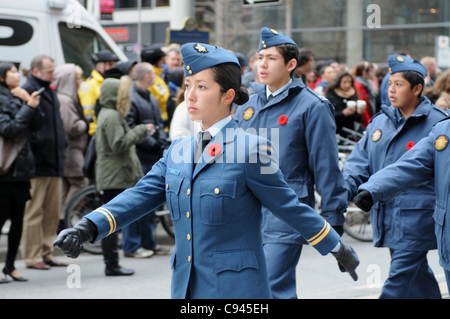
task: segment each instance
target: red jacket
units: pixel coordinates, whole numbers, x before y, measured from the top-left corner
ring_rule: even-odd
[[[366,88],[360,83],[356,81],[355,80],[354,85],[358,99],[358,100],[362,100],[366,101],[366,105],[367,105],[365,113],[362,114],[362,124],[365,129],[369,123],[371,119],[372,115],[370,111],[369,100],[368,94]]]

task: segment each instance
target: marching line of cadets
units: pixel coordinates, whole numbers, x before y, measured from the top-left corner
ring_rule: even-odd
[[[13,266],[19,245],[27,268],[43,270],[66,265],[53,258],[53,246],[57,246],[73,259],[77,257],[84,242],[102,241],[106,276],[132,275],[135,271],[119,266],[117,230],[122,230],[125,257],[147,258],[155,254],[167,254],[171,251],[156,242],[153,233],[154,210],[167,201],[175,229],[176,242],[171,261],[173,298],[262,298],[297,299],[295,271],[304,244],[310,244],[324,255],[330,253],[337,258],[339,269],[357,280],[355,269],[360,262],[353,248],[341,241],[345,210],[350,200],[371,214],[375,247],[389,247],[391,255],[389,275],[379,298],[442,298],[435,277],[427,262],[427,251],[437,248],[450,287],[448,214],[450,177],[444,169],[448,160],[450,91],[446,91],[449,72],[439,73],[434,58],[424,57],[419,63],[407,51],[388,56],[388,68],[380,68],[364,60],[351,69],[334,61],[315,61],[312,50],[298,47],[293,40],[273,29],[262,28],[258,49],[244,55],[201,43],[193,43],[165,48],[149,47],[142,51],[142,63],[122,62],[110,51],[101,51],[93,55],[95,66],[90,78],[83,82],[80,68],[72,63],[57,67],[51,57],[40,55],[33,59],[27,83],[19,89],[20,75],[13,65],[0,62],[0,135],[7,140],[26,135],[28,140],[10,171],[0,177],[0,198],[6,209],[0,216],[0,227],[10,218],[9,244],[2,282],[26,281]],[[92,182],[104,193],[104,205],[84,218],[74,228],[64,229],[58,223],[71,196]],[[342,173],[339,167],[336,134],[347,136],[343,128],[365,133],[346,162]],[[93,175],[88,179],[82,169],[85,149],[94,135],[97,160]],[[220,160],[239,138],[246,141],[244,154],[234,151],[235,160],[230,163]],[[322,217],[313,211],[315,188],[321,195]],[[267,139],[249,134],[249,129],[267,129]],[[270,144],[272,129],[277,129],[280,137],[276,145]],[[268,174],[261,174],[268,162],[276,167]],[[183,161],[173,161],[174,149]],[[236,160],[239,153],[248,161]],[[32,93],[45,86],[41,94]],[[258,161],[248,162],[253,155]],[[60,233],[54,242],[56,229]]]

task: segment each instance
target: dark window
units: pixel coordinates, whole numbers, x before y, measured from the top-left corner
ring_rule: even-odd
[[[95,67],[92,61],[92,54],[102,50],[112,50],[109,46],[99,34],[93,30],[85,27],[77,28],[68,28],[66,23],[62,22],[59,25],[59,29],[63,52],[66,63],[73,63],[79,66],[83,69],[83,75],[86,77],[90,76],[91,72]]]

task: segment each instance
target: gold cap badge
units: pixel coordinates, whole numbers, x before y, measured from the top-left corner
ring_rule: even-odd
[[[197,44],[194,48],[197,52],[202,53],[208,53],[208,51],[205,47],[200,44]]]

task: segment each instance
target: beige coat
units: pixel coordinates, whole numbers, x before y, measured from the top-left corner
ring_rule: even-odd
[[[67,144],[65,152],[65,156],[64,177],[78,177],[83,176],[82,168],[84,161],[84,152],[87,145],[88,136],[87,131],[88,126],[83,114],[83,111],[78,98],[75,80],[75,64],[65,64],[57,67],[54,73],[55,77],[52,83],[57,88],[57,95],[60,105],[60,112],[66,135]]]

